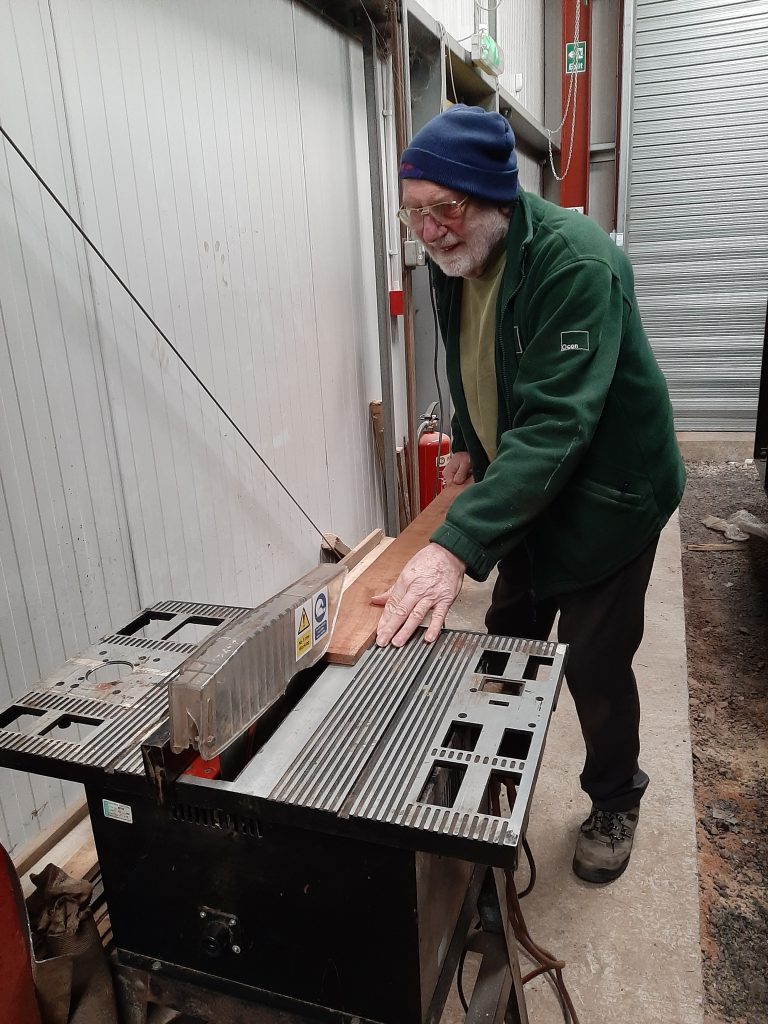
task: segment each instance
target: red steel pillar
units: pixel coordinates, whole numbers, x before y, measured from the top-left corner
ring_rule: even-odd
[[[565,112],[570,89],[571,103],[561,134],[560,174],[562,175],[568,163],[573,127],[573,147],[567,173],[560,185],[560,203],[562,207],[579,208],[586,214],[588,210],[590,150],[590,105],[592,52],[591,47],[591,3],[587,0],[562,0],[562,111]],[[578,41],[574,38],[578,4],[579,8]]]

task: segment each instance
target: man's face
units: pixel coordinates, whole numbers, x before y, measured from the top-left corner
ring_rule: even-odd
[[[421,225],[412,229],[417,238],[424,243],[428,253],[446,275],[470,278],[479,276],[487,266],[490,256],[507,233],[509,222],[508,214],[499,206],[494,206],[469,198],[459,218],[442,223],[429,214],[425,215]],[[428,181],[404,179],[402,193],[404,206],[420,208],[443,202],[460,201],[465,198],[465,194]]]

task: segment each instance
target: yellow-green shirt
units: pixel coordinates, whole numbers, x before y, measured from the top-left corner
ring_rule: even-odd
[[[495,358],[495,331],[497,296],[506,263],[506,252],[504,247],[481,277],[464,279],[462,283],[460,345],[460,362],[462,382],[471,421],[490,462],[495,458],[498,414],[498,403]]]

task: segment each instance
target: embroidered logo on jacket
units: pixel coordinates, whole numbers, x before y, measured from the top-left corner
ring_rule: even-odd
[[[590,351],[589,340],[589,331],[569,331],[567,332],[561,332],[561,351],[570,351],[575,350]]]

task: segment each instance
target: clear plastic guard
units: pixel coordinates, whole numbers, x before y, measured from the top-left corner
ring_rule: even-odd
[[[338,613],[346,568],[335,564],[323,564],[230,626],[215,633],[179,668],[177,676],[169,685],[171,747],[175,754],[194,747],[205,760],[215,757],[246,730],[282,694],[291,678],[299,671],[313,665],[325,654]]]

